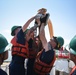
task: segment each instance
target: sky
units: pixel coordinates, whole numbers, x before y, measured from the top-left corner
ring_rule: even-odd
[[[37,10],[41,8],[46,8],[48,13],[50,14],[50,19],[52,22],[54,32],[54,36],[61,36],[63,37],[65,42],[64,45],[68,44],[72,38],[76,35],[76,0],[0,0],[0,34],[2,34],[7,38],[8,42],[10,42],[12,38],[11,34],[11,30],[12,26],[16,25],[20,25],[23,26],[28,19],[37,14]],[[45,27],[46,37],[49,42],[50,37],[49,36],[48,26]],[[33,21],[30,25],[31,28],[34,24],[34,23]]]

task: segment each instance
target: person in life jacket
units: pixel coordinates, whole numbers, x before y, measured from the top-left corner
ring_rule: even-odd
[[[6,38],[1,34],[0,35],[0,67],[3,63],[5,59],[6,60],[8,57],[8,52],[9,48],[7,48],[8,42]],[[7,73],[5,71],[0,68],[0,75],[7,75]]]
[[[39,51],[35,60],[34,66],[35,74],[33,75],[51,75],[49,74],[52,68],[56,58],[55,54],[54,49],[58,49],[59,48],[64,44],[60,42],[63,40],[63,41],[65,40],[61,37],[55,37],[51,38],[49,42],[47,42],[45,35],[45,31],[44,30],[45,24],[43,23],[40,28],[39,36],[42,43],[43,49],[42,51],[41,49],[40,53]]]
[[[69,48],[70,56],[70,60],[72,60],[73,61],[75,65],[70,73],[70,75],[76,75],[76,34],[71,40],[69,44]]]
[[[42,49],[38,49],[42,47],[41,44],[41,43],[38,36],[36,37],[34,37],[34,31],[31,36],[31,38],[28,43],[29,43],[29,57],[27,63],[27,74],[25,75],[33,75],[34,73],[34,68],[33,68],[36,56],[39,51],[40,50]]]
[[[12,48],[11,46],[12,56],[12,60],[9,66],[9,75],[25,75],[25,71],[24,62],[27,57],[28,59],[29,54],[28,45],[28,40],[30,39],[29,34],[24,35],[26,34],[23,32],[27,31],[27,28],[31,22],[35,19],[35,16],[31,18],[22,26],[24,27],[18,26],[13,26],[11,29],[11,35],[14,36],[12,40],[11,39]]]

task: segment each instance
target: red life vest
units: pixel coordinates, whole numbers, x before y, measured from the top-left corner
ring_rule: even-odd
[[[76,66],[74,66],[74,67],[70,73],[70,75],[72,75],[75,70],[76,70]]]
[[[50,72],[52,68],[56,58],[55,54],[54,53],[54,57],[53,61],[49,64],[47,64],[43,62],[39,59],[42,52],[43,51],[40,51],[37,56],[37,57],[35,61],[34,68],[35,72],[39,74],[40,75],[44,75],[50,73]]]
[[[29,54],[28,50],[29,52],[28,47],[28,43],[26,41],[25,45],[20,44],[16,42],[16,37],[14,37],[11,41],[12,45],[13,43],[12,50],[12,55],[16,55],[21,56],[27,58],[28,58]]]

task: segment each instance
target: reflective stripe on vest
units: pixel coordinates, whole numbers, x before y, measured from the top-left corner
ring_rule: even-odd
[[[20,44],[16,42],[16,38],[14,37],[11,42],[13,44],[12,49],[12,55],[18,55],[23,57],[28,58],[29,54],[28,49],[28,43],[26,41],[25,45]]]
[[[54,58],[52,62],[49,64],[47,64],[43,62],[39,59],[42,52],[41,50],[38,54],[36,59],[35,62],[34,66],[35,72],[39,74],[39,75],[43,75],[48,74],[51,70],[55,61],[56,57],[54,53]]]
[[[72,75],[75,70],[76,70],[76,66],[75,65],[70,73],[70,75]]]

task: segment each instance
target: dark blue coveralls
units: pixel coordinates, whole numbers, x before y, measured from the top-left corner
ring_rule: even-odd
[[[7,73],[1,69],[0,70],[0,75],[7,75]]]

